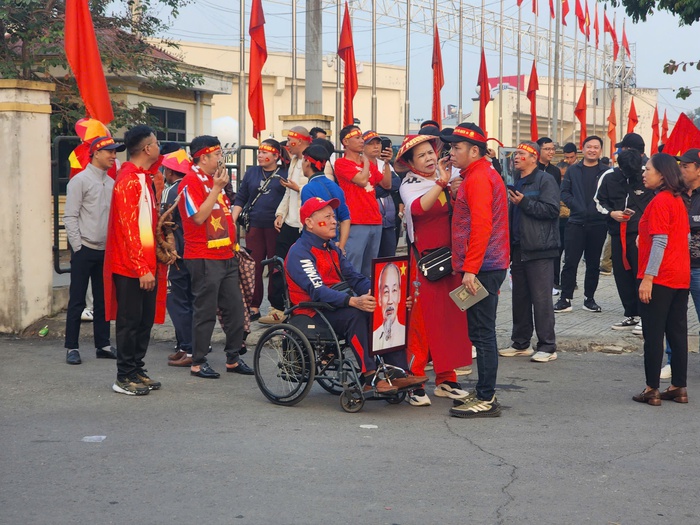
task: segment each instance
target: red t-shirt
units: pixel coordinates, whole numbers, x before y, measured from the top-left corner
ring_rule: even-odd
[[[351,181],[362,170],[365,164],[358,164],[344,157],[336,160],[334,167],[336,177],[341,188],[344,192],[347,206],[350,212],[351,224],[366,225],[382,225],[382,218],[377,201],[374,187],[382,181],[383,175],[375,164],[369,163],[369,180],[364,189]]]
[[[639,256],[638,278],[642,279],[645,274],[651,251],[653,235],[664,234],[669,236],[658,274],[652,281],[656,284],[676,289],[688,289],[690,285],[690,256],[688,236],[690,232],[688,214],[681,196],[674,197],[671,192],[666,190],[658,193],[647,206],[639,222],[638,228],[639,242],[638,250]]]
[[[179,189],[181,196],[178,206],[182,221],[185,248],[183,259],[211,259],[222,260],[234,257],[234,249],[236,242],[236,234],[230,211],[230,201],[222,190],[219,196],[217,205],[223,210],[231,241],[230,245],[212,248],[208,246],[207,223],[208,219],[202,225],[197,225],[191,217],[197,212],[213,188],[213,178],[199,170],[191,169],[182,180]]]

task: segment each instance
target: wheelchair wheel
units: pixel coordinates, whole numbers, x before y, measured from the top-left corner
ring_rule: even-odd
[[[364,397],[359,387],[355,386],[345,389],[340,395],[340,403],[343,410],[349,413],[354,413],[358,412],[363,408],[365,401]]]
[[[260,338],[256,346],[254,357],[255,376],[258,386],[265,397],[275,404],[290,406],[296,404],[305,397],[313,384],[315,373],[313,351],[305,335],[296,327],[286,324],[281,324],[267,329]]]
[[[333,364],[325,369],[323,376],[316,375],[316,382],[326,391],[334,395],[341,395],[344,389],[342,383],[340,382],[337,370],[337,365]],[[352,378],[352,366],[348,361],[344,361],[345,370]],[[355,371],[358,375],[360,371],[355,368]]]
[[[404,391],[400,392],[399,392],[394,396],[390,397],[386,399],[387,403],[394,405],[396,405],[402,403],[406,398],[407,393]]]

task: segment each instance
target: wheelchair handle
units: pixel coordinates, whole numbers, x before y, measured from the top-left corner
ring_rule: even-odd
[[[274,256],[270,258],[261,261],[261,266],[264,267],[270,265],[279,270],[282,271],[284,270],[284,260],[278,256]]]
[[[322,309],[320,310],[336,311],[337,308],[327,303],[323,302],[302,302],[295,306],[301,308]]]

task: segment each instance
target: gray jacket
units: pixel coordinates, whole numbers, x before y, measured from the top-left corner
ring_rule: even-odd
[[[107,230],[114,180],[103,171],[90,164],[85,169],[74,176],[69,182],[67,188],[63,220],[67,234],[68,240],[74,252],[79,251],[83,245],[96,250],[105,250]]]

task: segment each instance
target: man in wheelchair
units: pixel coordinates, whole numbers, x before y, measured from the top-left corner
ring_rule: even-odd
[[[323,312],[336,333],[344,338],[353,351],[358,361],[364,381],[364,392],[371,391],[376,368],[376,361],[369,348],[370,328],[370,316],[378,304],[370,293],[371,285],[369,279],[355,270],[332,240],[336,235],[337,223],[334,210],[340,204],[337,199],[324,200],[313,196],[304,203],[300,210],[300,219],[303,226],[301,237],[290,249],[285,262],[285,267],[291,302],[297,304],[304,302],[325,302],[336,309]],[[379,394],[392,394],[401,389],[415,387],[427,381],[425,376],[392,377],[391,382],[377,378],[373,386]],[[383,354],[384,361],[388,364],[408,370],[405,350]],[[316,312],[311,309],[299,308],[293,313],[313,316]]]

